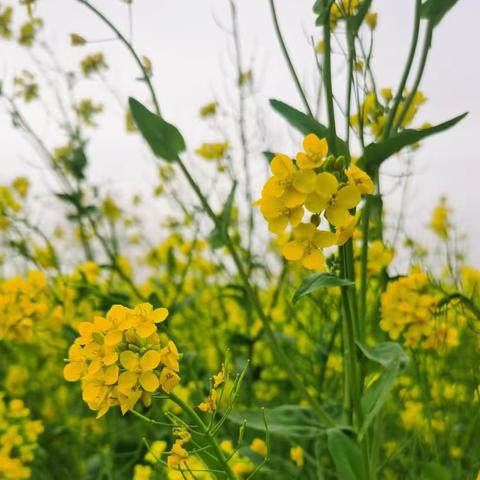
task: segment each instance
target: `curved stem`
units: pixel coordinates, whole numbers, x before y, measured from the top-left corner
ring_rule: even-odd
[[[275,29],[277,37],[281,47],[284,57],[286,61],[292,77],[305,108],[306,112],[314,119],[314,116],[302,87],[302,86],[297,75],[290,57],[280,29],[278,19],[274,2],[274,0],[269,0],[270,8]]]
[[[161,116],[159,104],[149,75],[142,62],[129,40],[117,29],[114,24],[94,6],[86,0],[76,0],[80,3],[86,6],[110,28],[130,52],[142,73],[143,78],[142,79],[147,84],[156,113]]]
[[[416,94],[424,72],[429,51],[430,50],[433,33],[433,25],[431,21],[428,24],[421,56],[417,74],[412,88],[406,100],[402,110],[393,128],[394,131],[398,129],[401,125],[411,105]]]
[[[416,0],[415,5],[414,30],[413,31],[411,45],[405,66],[398,89],[395,96],[393,106],[389,113],[383,133],[383,139],[387,138],[390,132],[398,107],[400,103],[407,80],[410,72],[418,41],[420,22],[420,16],[421,0]]]

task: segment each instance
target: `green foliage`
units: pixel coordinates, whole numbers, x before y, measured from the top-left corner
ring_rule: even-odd
[[[135,122],[139,130],[153,152],[156,156],[169,162],[174,162],[179,160],[179,154],[184,151],[186,147],[183,137],[177,128],[173,125],[167,122],[163,118],[149,110],[134,98],[130,97],[129,100],[130,109]]]
[[[362,459],[359,447],[355,441],[340,430],[336,429],[327,430],[328,445],[328,449],[331,455],[336,468],[336,471],[340,480],[361,480],[366,478],[363,473],[364,468],[362,464]]]
[[[278,113],[293,127],[304,135],[311,133],[313,133],[322,138],[328,136],[328,128],[324,125],[318,122],[312,117],[298,110],[279,100],[271,99],[270,104],[274,110]],[[337,136],[336,143],[341,153],[346,152],[346,146],[344,141]]]
[[[232,208],[234,203],[235,193],[237,184],[238,183],[234,182],[231,189],[221,213],[217,216],[216,223],[215,227],[209,236],[209,241],[211,246],[215,249],[226,245],[228,238],[228,229],[230,225],[231,220]]]
[[[311,409],[294,405],[283,405],[276,407],[265,409],[265,415],[268,429],[271,434],[275,434],[291,438],[313,438],[325,432]],[[230,414],[229,420],[234,423],[241,425],[246,422],[247,428],[263,432],[266,431],[263,413],[257,409],[253,410],[235,411]]]
[[[315,273],[305,278],[300,286],[296,291],[291,302],[296,303],[301,298],[320,289],[335,287],[350,286],[355,283],[345,278],[341,278],[334,274],[326,272],[322,272],[318,273]]]
[[[406,147],[414,144],[432,135],[446,130],[452,127],[462,120],[469,113],[466,112],[438,125],[418,130],[412,129],[406,129],[380,142],[374,142],[366,146],[365,150],[358,162],[358,165],[366,169],[370,172],[376,171],[383,162]]]
[[[422,18],[428,19],[432,23],[433,27],[437,26],[441,22],[443,18],[446,14],[459,0],[427,0],[422,4],[421,9],[421,14]]]

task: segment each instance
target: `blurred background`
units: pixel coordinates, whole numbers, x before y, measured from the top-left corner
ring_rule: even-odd
[[[436,124],[469,110],[469,115],[461,123],[445,133],[427,139],[411,159],[411,174],[405,187],[406,156],[385,163],[382,173],[386,207],[392,226],[402,214],[401,232],[423,240],[428,237],[426,226],[440,195],[447,195],[459,232],[467,235],[467,257],[474,267],[480,267],[480,247],[475,239],[480,236],[477,208],[480,203],[480,141],[480,96],[478,92],[480,61],[476,46],[479,41],[480,1],[460,0],[435,32],[432,49],[421,88],[427,99],[413,125],[418,128],[425,122]],[[236,133],[225,127],[225,138],[218,137],[201,122],[198,112],[201,106],[214,100],[229,109],[235,106],[235,72],[229,3],[225,0],[155,0],[136,0],[130,5],[118,0],[99,0],[94,5],[131,39],[137,50],[149,58],[153,66],[153,82],[158,93],[162,114],[182,131],[188,145],[193,174],[202,177],[202,169],[190,154],[202,143],[227,140]],[[155,163],[137,135],[125,135],[125,112],[128,94],[147,102],[145,87],[137,80],[138,72],[124,48],[92,13],[75,0],[40,0],[35,13],[46,21],[41,37],[50,47],[59,65],[68,70],[78,70],[80,60],[88,54],[102,50],[110,68],[101,84],[97,79],[83,80],[80,85],[81,95],[104,103],[105,109],[98,119],[99,127],[89,145],[90,160],[88,175],[99,188],[126,198],[138,192],[150,193],[158,182]],[[266,163],[260,152],[266,149],[294,154],[300,147],[299,139],[269,107],[268,98],[277,98],[301,109],[301,103],[282,56],[274,32],[267,0],[244,0],[237,2],[243,69],[253,71],[251,110],[263,129],[250,144],[258,194],[266,174]],[[373,61],[378,87],[397,87],[410,41],[414,1],[374,0],[372,10],[378,12]],[[280,23],[289,51],[309,98],[315,99],[318,88],[318,74],[312,46],[320,39],[320,29],[315,26],[311,0],[277,0],[276,5]],[[28,143],[12,126],[8,113],[2,107],[0,117],[0,139],[2,146],[0,183],[10,182],[17,174],[32,178],[38,201],[35,206],[39,220],[54,213],[57,203],[49,190],[49,175]],[[6,83],[23,68],[34,70],[39,59],[36,52],[4,41],[0,61],[0,78]],[[42,137],[52,148],[66,142],[53,117],[37,106],[27,112]],[[341,49],[337,47],[334,68],[334,89],[339,100],[343,98],[345,86]],[[80,34],[90,42],[83,47],[71,48],[70,33]],[[46,81],[55,82],[55,66],[46,67]],[[46,87],[42,101],[47,105],[52,102],[51,90]],[[219,196],[224,197],[230,185],[219,185]]]

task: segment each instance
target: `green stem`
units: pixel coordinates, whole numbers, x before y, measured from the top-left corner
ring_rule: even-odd
[[[418,42],[420,22],[420,16],[421,0],[415,0],[414,28],[413,30],[412,39],[408,56],[398,89],[395,96],[393,105],[388,115],[383,134],[383,139],[386,139],[389,135],[397,110],[401,100],[408,77],[410,72]]]
[[[343,331],[345,337],[344,362],[347,375],[353,410],[355,417],[353,426],[357,428],[361,426],[363,419],[363,414],[361,404],[361,393],[360,374],[356,343],[356,329],[350,303],[349,286],[341,287],[342,304],[343,302],[345,327]],[[339,249],[341,272],[343,278],[347,278],[347,273],[351,267],[347,249],[342,245]],[[359,442],[362,453],[363,463],[363,470],[366,478],[369,478],[370,467],[369,464],[369,451],[366,438]]]
[[[286,61],[292,77],[305,108],[306,112],[314,119],[314,116],[300,82],[295,70],[284,41],[279,25],[275,7],[274,0],[269,0],[270,8],[275,29],[277,37],[281,47],[284,57]]]
[[[366,306],[367,288],[368,252],[369,228],[371,204],[371,197],[367,195],[362,217],[362,242],[360,268],[360,311],[359,316],[361,320],[359,340],[362,342],[365,336],[366,318]]]
[[[431,45],[433,33],[433,23],[428,21],[427,29],[419,65],[416,77],[412,88],[406,100],[398,119],[395,123],[393,128],[395,132],[401,125],[411,105],[416,94],[424,72],[428,55]]]
[[[327,111],[328,125],[328,138],[330,149],[334,155],[338,155],[338,148],[336,140],[336,130],[335,121],[334,102],[332,80],[331,57],[330,15],[328,12],[325,16],[323,25],[324,39],[324,47],[323,78]]]
[[[196,425],[207,440],[211,447],[216,457],[224,469],[228,478],[232,480],[236,480],[237,477],[232,470],[215,439],[211,434],[209,429],[197,413],[187,404],[172,392],[170,395],[171,400],[175,402],[190,418],[192,422]]]
[[[141,71],[143,77],[142,80],[147,84],[156,113],[161,116],[159,104],[150,77],[143,64],[129,40],[112,24],[109,19],[102,14],[99,10],[86,0],[76,0],[88,8],[107,25],[130,52]]]

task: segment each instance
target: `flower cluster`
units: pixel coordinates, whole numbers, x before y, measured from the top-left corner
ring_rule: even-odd
[[[355,216],[350,213],[360,202],[362,194],[373,194],[374,184],[367,174],[353,164],[345,171],[342,156],[336,159],[332,156],[328,156],[328,144],[326,139],[320,139],[314,134],[308,134],[303,141],[304,151],[297,154],[295,162],[285,154],[276,154],[271,162],[272,175],[266,182],[262,191],[262,197],[255,203],[267,221],[270,232],[281,235],[290,223],[292,229],[293,239],[284,246],[282,252],[286,259],[301,261],[304,267],[313,270],[324,270],[325,264],[322,249],[330,246],[344,244],[352,235],[357,221]],[[335,231],[318,229],[322,214]],[[311,214],[310,221],[302,224],[306,211]]]
[[[132,309],[119,305],[112,306],[105,317],[96,316],[93,322],[81,322],[78,326],[79,336],[69,350],[69,360],[64,369],[65,380],[73,382],[81,380],[84,400],[92,410],[97,411],[97,418],[101,417],[113,406],[119,405],[123,414],[132,409],[140,399],[148,406],[151,402],[151,394],[160,389],[169,394],[179,382],[179,354],[175,344],[170,340],[163,341],[155,325],[166,320],[169,311],[165,308],[153,309],[152,305],[144,303]]]
[[[369,128],[372,135],[377,139],[381,138],[387,121],[388,115],[391,110],[394,103],[393,96],[391,88],[381,88],[379,97],[375,92],[371,91],[367,93],[358,113],[351,116],[350,121],[353,127],[359,131],[363,131]],[[400,122],[400,127],[405,128],[411,124],[421,104],[425,103],[427,99],[421,91],[417,91],[405,111],[407,94],[400,101],[393,121],[396,123]]]
[[[458,331],[451,323],[447,317],[444,322],[437,322],[438,318],[436,314],[439,296],[431,292],[431,286],[427,275],[419,271],[414,271],[409,275],[390,283],[382,297],[382,318],[379,326],[390,335],[390,339],[397,340],[402,334],[405,341],[405,345],[411,347],[422,347],[426,349],[439,350],[446,346],[455,347],[458,343]]]
[[[204,402],[201,402],[198,406],[199,409],[204,412],[208,412],[212,413],[216,411],[217,407],[218,391],[219,387],[221,387],[225,384],[227,375],[225,368],[225,364],[223,364],[221,370],[218,374],[213,376],[212,383],[212,387],[210,393]]]
[[[33,336],[35,325],[37,321],[45,316],[49,308],[47,292],[47,284],[45,276],[42,272],[30,271],[26,279],[17,276],[9,279],[0,284],[0,339],[23,341],[31,341]]]
[[[224,142],[222,143],[204,143],[197,149],[194,151],[200,156],[208,160],[219,160],[225,157],[227,152],[230,147],[228,142]]]
[[[30,410],[26,408],[22,400],[16,399],[6,402],[4,398],[4,393],[0,392],[0,478],[7,480],[20,480],[30,478],[31,472],[28,466],[34,459],[34,453],[37,446],[37,438],[43,431],[43,423],[39,420],[31,420],[30,415]]]

